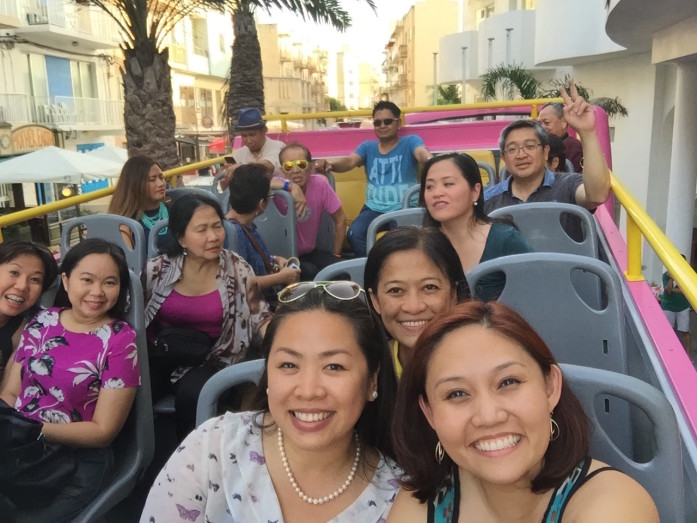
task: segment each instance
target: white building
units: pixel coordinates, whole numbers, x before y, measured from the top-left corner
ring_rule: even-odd
[[[466,101],[476,101],[480,87],[479,77],[492,65],[514,62],[534,71],[541,80],[570,74],[597,96],[620,97],[630,116],[611,120],[613,169],[660,227],[664,229],[677,248],[688,256],[695,251],[693,238],[697,173],[697,105],[688,95],[697,82],[697,3],[693,0],[672,0],[661,2],[646,0],[610,0],[606,9],[605,2],[581,2],[569,0],[463,0],[464,31],[441,38],[438,83],[461,83],[466,80]],[[662,268],[656,256],[648,251],[644,260],[647,278],[658,281]]]

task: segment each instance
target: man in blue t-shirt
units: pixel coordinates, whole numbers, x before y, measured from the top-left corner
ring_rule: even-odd
[[[345,172],[357,167],[364,166],[368,180],[366,202],[359,214],[348,229],[347,238],[357,258],[366,256],[366,240],[368,226],[376,216],[402,208],[402,197],[406,189],[418,182],[418,167],[427,161],[431,156],[422,139],[416,135],[398,136],[401,111],[394,103],[387,101],[380,101],[374,107],[372,115],[375,133],[379,141],[368,141],[361,143],[352,155],[330,162],[317,160],[317,171]]]

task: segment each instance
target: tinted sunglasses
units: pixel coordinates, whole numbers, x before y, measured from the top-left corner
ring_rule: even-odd
[[[388,126],[394,123],[397,120],[394,118],[387,118],[382,120],[378,119],[373,120],[373,123],[374,127],[379,127],[383,125]]]
[[[300,159],[302,160],[287,161],[282,164],[282,167],[285,172],[290,172],[294,169],[292,168],[297,165],[298,169],[303,170],[307,169],[309,162],[304,159]]]
[[[301,282],[292,284],[283,289],[277,295],[278,303],[289,303],[302,298],[314,289],[319,288],[334,298],[340,300],[352,300],[358,298],[364,291],[357,283],[349,281],[319,281],[317,282],[311,281],[309,282]]]

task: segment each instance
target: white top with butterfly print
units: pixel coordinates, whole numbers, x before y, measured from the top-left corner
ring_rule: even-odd
[[[264,459],[260,428],[253,421],[263,419],[257,412],[228,413],[207,421],[189,435],[171,457],[156,479],[149,493],[140,521],[142,523],[157,523],[189,521],[197,523],[282,522],[282,512]],[[398,480],[400,470],[393,460],[381,456],[373,481],[353,503],[330,523],[384,523],[399,488]]]

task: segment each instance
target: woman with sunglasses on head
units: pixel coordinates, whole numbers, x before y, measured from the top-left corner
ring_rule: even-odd
[[[346,218],[341,202],[324,175],[313,174],[313,163],[311,153],[306,146],[297,142],[286,145],[280,152],[279,158],[283,174],[289,182],[298,186],[304,194],[307,205],[307,210],[304,216],[298,218],[296,222],[297,243],[301,269],[301,280],[312,280],[320,270],[340,260],[347,226]],[[334,239],[331,253],[317,248],[316,243],[323,212],[329,214],[334,222]]]
[[[364,284],[369,296],[369,304],[378,313],[390,338],[395,369],[398,379],[413,354],[413,348],[417,339],[430,320],[440,313],[469,298],[469,289],[457,254],[445,235],[436,228],[400,227],[388,232],[376,242],[370,252],[365,265]]]
[[[12,360],[11,356],[18,345],[27,318],[35,313],[38,308],[38,301],[41,295],[54,281],[58,272],[56,263],[51,252],[42,245],[26,241],[8,241],[0,244],[0,376],[7,370]]]
[[[123,167],[115,190],[108,208],[108,213],[124,216],[138,221],[143,227],[145,235],[145,244],[147,245],[150,232],[155,223],[169,217],[168,207],[165,203],[165,195],[166,183],[161,168],[152,158],[138,154],[128,159]],[[159,231],[158,247],[162,249],[173,241],[167,234],[167,227]],[[133,236],[126,226],[121,226],[121,234],[127,246],[133,248]]]
[[[393,428],[395,450],[404,469],[403,486],[388,520],[400,523],[473,521],[477,522],[566,523],[599,522],[654,523],[659,521],[657,510],[649,494],[633,479],[589,456],[589,421],[546,344],[518,313],[500,303],[471,301],[454,308],[430,322],[419,339],[412,361],[402,377]]]
[[[71,522],[93,499],[108,476],[113,462],[113,454],[110,445],[126,422],[140,382],[138,357],[134,330],[123,320],[128,300],[129,272],[123,250],[109,242],[97,238],[85,240],[71,249],[64,258],[61,267],[62,286],[56,302],[64,301],[68,307],[55,307],[40,311],[28,321],[17,350],[14,364],[0,394],[0,398],[27,418],[43,423],[41,432],[47,442],[74,448],[77,466],[74,473],[54,499],[47,499],[46,493],[37,487],[31,507],[22,507],[17,522]],[[39,477],[42,470],[39,466],[35,473]]]
[[[203,424],[187,438],[155,480],[140,521],[177,521],[185,514],[198,521],[255,521],[375,523],[384,521],[396,493],[398,470],[392,458],[389,427],[392,416],[396,384],[390,356],[381,328],[360,296],[362,290],[354,282],[305,282],[291,285],[278,295],[279,307],[267,330],[263,345],[266,366],[259,389],[258,412],[226,413]]]
[[[223,248],[225,234],[223,226],[224,217],[217,201],[204,195],[188,194],[177,199],[170,211],[169,227],[176,242],[160,256],[149,261],[145,273],[145,317],[151,349],[151,377],[154,401],[168,392],[174,392],[178,436],[181,440],[195,425],[195,415],[198,396],[205,381],[222,368],[244,359],[255,338],[260,336],[271,316],[268,305],[264,299],[253,271],[249,264],[235,253]]]
[[[452,153],[433,157],[425,164],[422,174],[420,193],[420,202],[426,209],[424,226],[439,227],[449,239],[458,254],[465,273],[481,262],[508,255],[531,252],[532,249],[515,227],[500,220],[494,220],[485,215],[482,182],[479,168],[475,160],[467,154]],[[505,284],[505,276],[496,274],[481,279],[478,283],[476,291],[476,298],[486,301],[498,298]]]
[[[225,217],[236,227],[238,243],[237,253],[249,263],[256,274],[258,283],[261,289],[265,290],[265,295],[269,303],[275,302],[274,287],[285,285],[295,282],[301,273],[297,267],[288,266],[288,260],[278,255],[272,255],[254,223],[255,218],[264,212],[272,195],[270,193],[270,182],[263,165],[257,164],[247,164],[239,167],[229,182],[230,193],[229,200],[231,209]]]

